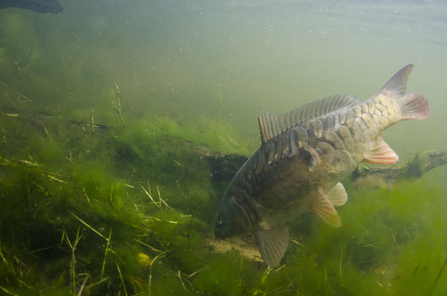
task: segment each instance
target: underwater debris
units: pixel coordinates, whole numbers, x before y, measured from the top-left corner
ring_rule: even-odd
[[[103,279],[102,279],[99,281],[95,283],[88,285],[90,286],[85,287],[85,290],[89,290],[94,287],[100,284],[109,280],[111,278],[107,277]]]
[[[64,229],[65,238],[72,252],[72,256],[71,265],[70,264],[71,269],[72,285],[73,283],[72,290],[74,292],[76,292],[76,270],[75,266],[76,266],[75,252],[78,244],[81,238],[79,235],[80,227],[78,227],[76,238],[73,244],[71,243],[69,237],[68,239],[68,235]]]
[[[445,259],[443,264],[436,278],[432,288],[429,294],[428,294],[429,296],[432,295],[439,280],[439,279],[441,276],[447,264],[447,256],[446,259]]]
[[[215,83],[215,98],[218,102],[219,103],[218,108],[218,112],[217,116],[215,132],[217,132],[218,128],[218,124],[221,110],[221,104],[223,96],[222,86],[218,84]]]
[[[0,285],[0,289],[9,295],[18,296],[20,296],[12,292],[1,286]]]
[[[187,290],[186,286],[185,286],[181,276],[181,273],[179,269],[178,272],[178,276],[184,289],[185,289],[186,292]]]
[[[123,126],[124,129],[125,125],[125,124],[123,120],[121,110],[121,106],[120,101],[121,103],[120,91],[119,86],[115,83],[117,93],[118,101],[118,108],[115,104],[111,98],[112,105],[116,111],[120,118],[122,122]]]
[[[379,165],[369,166],[363,165],[358,167],[350,176],[351,181],[355,181],[360,178],[365,178],[359,180],[359,185],[366,186],[373,181],[382,180],[383,184],[392,185],[397,179],[399,175],[405,179],[409,179],[413,181],[421,177],[425,173],[439,166],[447,164],[447,151],[439,152],[432,150],[428,150],[415,155],[411,158],[416,160],[412,162],[399,162],[393,165]],[[213,179],[217,178],[216,181],[230,181],[232,177],[236,174],[242,164],[246,163],[247,157],[239,155],[220,152],[218,153],[208,153],[207,151],[206,156],[209,160],[211,165],[211,171],[214,171],[220,175],[213,174]],[[410,164],[414,162],[418,165],[415,167]],[[370,179],[365,177],[372,176]],[[408,165],[411,168],[408,170]],[[363,184],[365,180],[366,184]]]
[[[240,144],[235,141],[235,140],[228,136],[229,141],[234,145],[237,146],[241,147],[240,146]]]
[[[82,295],[84,289],[87,281],[89,278],[89,274],[87,274],[83,281],[78,293],[78,296]]]
[[[90,199],[89,198],[86,190],[84,186],[83,188],[83,195],[86,199],[88,202],[89,203],[90,203]]]
[[[161,202],[166,205],[169,209],[173,209],[161,198],[160,189],[159,191],[159,186],[156,186],[159,197],[160,204],[161,206]]]
[[[117,268],[119,273],[122,284],[124,288],[125,294],[126,296],[128,295],[126,287],[124,281],[121,271],[119,267],[119,265],[117,261],[115,261],[116,263]]]
[[[293,239],[291,239],[291,242],[302,247],[306,250],[312,254],[312,256],[316,256],[314,252],[313,252],[307,247],[301,243]]]
[[[107,241],[105,253],[103,262],[102,266],[101,275],[101,280],[105,279],[104,278],[104,272],[106,263],[107,255],[107,254],[109,250],[109,246],[111,241],[112,229],[110,229],[108,241]]]
[[[194,208],[192,212],[190,221],[187,234],[185,235],[189,238],[188,239],[190,238],[190,234],[192,223],[196,209],[196,205],[194,203]]]
[[[35,167],[39,167],[43,165],[41,164],[39,164],[35,162],[31,162],[26,160],[17,160],[17,162],[25,165]]]
[[[21,98],[25,99],[27,103],[28,102],[32,102],[34,101],[27,98],[27,97],[22,94],[18,93],[17,94],[19,98]],[[24,101],[18,101],[21,102],[26,102]]]
[[[150,270],[149,281],[149,295],[151,295],[152,291],[152,276],[153,266],[156,260],[159,259],[163,258],[165,254],[169,252],[170,251],[167,251],[160,254],[155,257],[154,258],[149,266]]]
[[[19,114],[8,113],[0,112],[0,116],[1,115],[9,117],[17,117],[18,115]]]
[[[187,196],[183,194],[183,193],[180,188],[178,179],[177,182],[177,186],[180,193],[186,200],[187,198]]]
[[[242,238],[240,237],[233,237],[235,238],[224,239],[226,240],[216,239],[206,239],[206,245],[211,248],[214,252],[219,253],[226,253],[234,249],[240,252],[242,256],[254,261],[259,262],[263,262],[255,241],[255,240],[249,237]]]
[[[195,184],[194,187],[200,200],[201,200],[203,205],[205,204],[205,203],[200,194]]]
[[[91,126],[91,132],[92,138],[93,140],[94,132],[94,126],[95,128],[94,123],[94,110],[92,107],[92,111]]]
[[[163,252],[145,243],[140,240],[136,239],[133,239],[137,242],[147,247],[152,251],[157,252]]]
[[[149,195],[149,197],[155,205],[160,208],[160,205],[156,202],[155,201],[152,197],[150,193],[147,192],[145,188],[141,185],[140,185],[143,190],[146,194],[148,197]],[[148,181],[148,186],[149,188],[148,188],[150,192],[150,189],[149,183]]]
[[[52,180],[65,184],[69,184],[68,183],[53,176],[49,174],[46,176]]]
[[[68,210],[67,211],[77,219],[83,224],[93,231],[94,232],[103,238],[107,241],[108,241],[108,238],[105,237],[100,233],[96,230],[81,219],[74,214]]]
[[[416,153],[408,162],[406,168],[403,168],[402,172],[407,179],[411,179],[413,180],[417,179],[421,177],[425,174],[425,168],[426,164],[425,159],[425,155],[420,153]]]

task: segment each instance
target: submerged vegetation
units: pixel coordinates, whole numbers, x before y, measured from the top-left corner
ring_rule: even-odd
[[[42,116],[17,111],[0,115],[1,136],[0,191],[0,237],[1,241],[0,290],[9,295],[95,294],[148,295],[186,294],[227,295],[290,294],[317,295],[357,295],[360,290],[369,295],[400,295],[409,293],[439,295],[446,293],[444,264],[447,247],[440,233],[447,232],[446,219],[442,209],[447,205],[441,189],[433,185],[428,177],[413,183],[398,183],[390,192],[385,188],[357,192],[355,188],[346,183],[350,201],[339,210],[343,226],[337,229],[326,226],[309,213],[290,223],[291,239],[288,250],[279,268],[272,269],[233,250],[223,253],[216,252],[208,240],[213,240],[212,222],[226,184],[212,183],[207,162],[193,155],[191,141],[209,145],[212,149],[242,152],[224,133],[236,138],[236,134],[222,122],[217,134],[212,120],[203,120],[203,131],[188,125],[179,125],[172,119],[154,118],[150,124],[147,119],[116,118],[114,127],[95,125],[93,116],[89,124],[67,120],[59,116]],[[129,122],[124,129],[121,122]]]

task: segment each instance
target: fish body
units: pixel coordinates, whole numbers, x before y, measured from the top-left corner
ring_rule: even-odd
[[[278,116],[264,111],[258,118],[262,142],[261,146],[238,171],[230,184],[221,201],[214,225],[215,237],[222,238],[256,232],[258,245],[262,257],[268,266],[278,266],[287,248],[288,242],[288,229],[284,224],[310,209],[325,223],[335,227],[341,226],[341,221],[334,207],[343,205],[347,200],[347,194],[340,181],[354,171],[361,161],[376,164],[393,164],[398,160],[398,156],[382,138],[382,131],[401,120],[412,119],[422,120],[428,117],[429,113],[428,101],[422,94],[414,93],[404,95],[408,78],[413,68],[411,64],[404,67],[391,78],[379,92],[365,102],[349,95],[337,95],[319,100]]]

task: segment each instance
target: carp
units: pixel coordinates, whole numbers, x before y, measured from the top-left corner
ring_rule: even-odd
[[[396,73],[374,96],[364,102],[351,95],[337,95],[321,99],[281,115],[275,115],[265,111],[260,114],[258,118],[262,144],[239,170],[231,182],[221,201],[214,224],[214,233],[216,238],[224,238],[256,232],[259,251],[265,263],[272,267],[278,266],[287,249],[289,237],[288,228],[285,224],[309,209],[325,223],[335,227],[341,227],[341,221],[334,207],[343,205],[347,200],[347,193],[340,181],[353,172],[361,161],[376,164],[393,164],[398,160],[398,156],[383,139],[382,131],[400,121],[411,119],[423,120],[429,116],[429,102],[422,94],[412,93],[404,95],[413,65],[409,64]]]

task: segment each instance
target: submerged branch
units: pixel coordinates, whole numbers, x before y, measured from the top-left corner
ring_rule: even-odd
[[[402,180],[404,179],[412,181],[418,179],[431,170],[447,163],[447,151],[439,152],[432,150],[427,150],[427,151],[413,155],[411,158],[412,160],[408,162],[400,162],[393,165],[380,165],[365,167],[358,167],[353,173],[351,179],[354,180],[369,176],[376,176],[381,178],[386,182],[392,182]]]
[[[439,152],[433,150],[429,150],[424,152],[415,154],[410,162],[400,162],[393,165],[360,166],[349,176],[353,182],[370,176],[379,178],[386,183],[392,183],[404,179],[412,181],[420,178],[427,172],[437,167],[447,163],[447,151]],[[228,154],[221,152],[215,152],[203,147],[194,147],[197,152],[209,160],[213,181],[219,182],[224,181],[230,181],[242,165],[247,161],[247,157],[235,154]]]
[[[392,185],[396,181],[404,179],[412,181],[420,178],[427,172],[437,167],[447,163],[447,151],[439,152],[432,150],[428,150],[424,152],[415,154],[410,162],[400,162],[393,165],[381,165],[367,166],[361,165],[348,177],[353,181],[360,181],[364,178],[369,177],[373,177],[380,178],[384,182]],[[214,151],[204,146],[194,144],[190,141],[177,139],[174,135],[172,137],[180,149],[186,151],[191,151],[199,157],[205,159],[209,165],[210,176],[214,182],[224,182],[231,181],[234,176],[242,165],[248,160],[247,156]],[[11,114],[16,117],[20,117],[24,116],[33,121],[39,121],[46,117],[55,117],[55,114],[21,111],[14,109],[8,109],[6,113],[0,112],[0,115],[4,115],[8,116]],[[94,123],[92,117],[92,123],[74,120],[64,120],[70,124],[79,127],[85,131],[89,128],[104,132],[109,132],[113,131],[113,127]],[[174,160],[177,164],[181,165]]]

